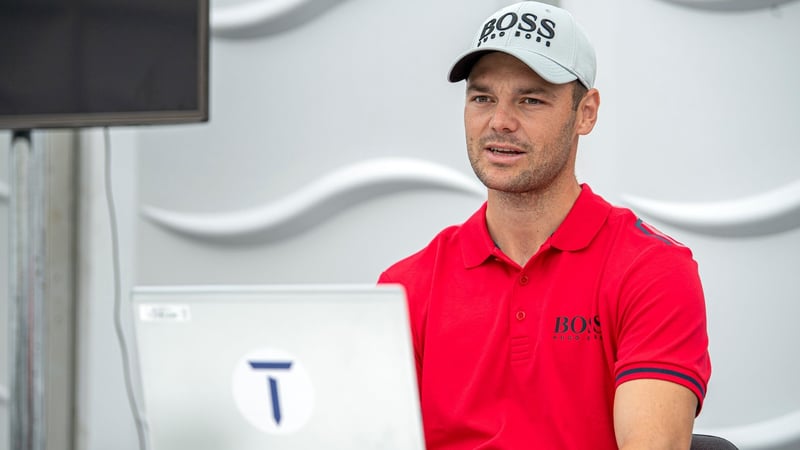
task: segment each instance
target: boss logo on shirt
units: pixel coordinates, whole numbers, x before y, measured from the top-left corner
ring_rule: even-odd
[[[533,39],[537,42],[544,42],[545,47],[550,47],[551,41],[556,35],[556,23],[549,19],[544,19],[540,20],[535,14],[529,13],[524,13],[521,16],[513,12],[509,12],[497,18],[493,18],[485,23],[480,37],[476,45],[476,48],[493,39],[505,37],[509,33],[513,33],[515,37],[526,39]]]
[[[599,315],[589,316],[575,315],[577,316],[559,316],[555,317],[555,322],[553,339],[563,341],[581,341],[602,340],[601,325]]]

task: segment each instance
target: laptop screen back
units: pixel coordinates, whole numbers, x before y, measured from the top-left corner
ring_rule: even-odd
[[[143,287],[133,290],[134,319],[139,367],[151,450],[189,449],[197,450],[314,449],[424,449],[412,348],[404,292],[399,286],[337,286],[309,285],[305,286],[215,286]]]

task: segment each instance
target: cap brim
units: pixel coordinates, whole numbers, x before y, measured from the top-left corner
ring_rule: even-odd
[[[554,84],[562,84],[571,82],[577,80],[577,76],[549,58],[538,53],[520,49],[498,48],[488,46],[470,50],[461,55],[449,72],[448,79],[451,82],[456,82],[467,79],[475,63],[483,56],[488,53],[495,52],[500,52],[508,54],[518,59],[524,63],[540,76],[547,81]]]

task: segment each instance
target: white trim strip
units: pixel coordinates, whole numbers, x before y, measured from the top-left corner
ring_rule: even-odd
[[[243,243],[272,241],[294,235],[313,227],[350,206],[375,198],[405,191],[418,190],[442,190],[483,198],[486,194],[485,188],[476,180],[448,167],[421,160],[398,158],[383,158],[361,162],[335,171],[315,181],[297,192],[275,202],[251,209],[229,212],[205,214],[175,211],[148,205],[142,206],[142,213],[145,218],[159,227],[185,236],[210,240]]]

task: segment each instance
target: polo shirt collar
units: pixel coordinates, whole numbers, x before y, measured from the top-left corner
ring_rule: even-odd
[[[564,220],[550,238],[550,244],[554,247],[564,251],[577,251],[586,248],[598,233],[606,221],[611,210],[611,205],[602,198],[594,193],[587,184],[582,184],[579,196]]]
[[[599,196],[593,193],[588,184],[582,184],[580,193],[573,206],[561,224],[549,239],[550,245],[563,251],[577,251],[587,247],[603,226],[611,210],[611,205]],[[486,214],[487,204],[485,203],[463,224],[459,231],[459,236],[465,267],[470,268],[479,266],[498,251],[490,236],[486,222]]]
[[[488,231],[488,227],[486,223],[486,215],[487,203],[485,202],[460,228],[458,237],[462,251],[463,260],[466,268],[472,268],[480,265],[494,254],[497,248]]]

